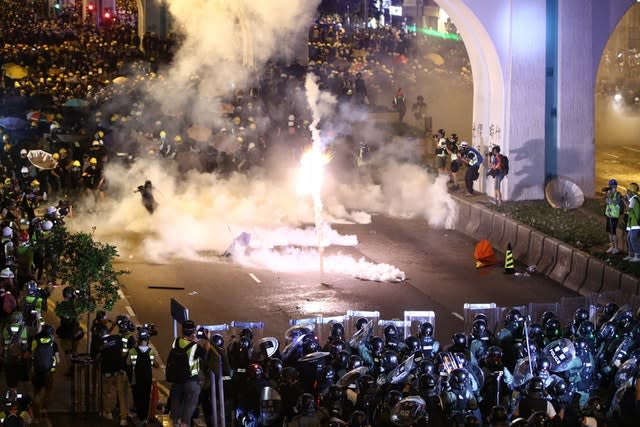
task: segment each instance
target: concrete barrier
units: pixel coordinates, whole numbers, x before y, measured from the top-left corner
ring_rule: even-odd
[[[505,251],[507,247],[500,247],[500,242],[501,242],[504,231],[505,220],[505,216],[497,213],[494,213],[493,215],[491,232],[489,236],[489,239],[494,247],[498,247],[500,251]]]
[[[585,281],[582,287],[580,288],[579,293],[583,295],[589,295],[600,292],[602,286],[604,275],[604,263],[597,259],[596,258],[590,257],[587,264],[587,272]]]
[[[457,199],[457,215],[455,227],[456,230],[464,230],[470,219],[470,204]]]
[[[542,259],[543,255],[543,248],[545,237],[543,234],[535,231],[530,232],[528,249],[525,253],[523,261],[528,265],[535,265],[538,269],[538,262]]]
[[[556,259],[555,264],[550,272],[549,277],[557,282],[562,284],[568,276],[571,270],[574,248],[561,243],[557,247]]]
[[[531,229],[528,227],[521,224],[517,224],[516,238],[515,243],[513,247],[513,252],[515,259],[522,259],[524,260],[529,252]]]
[[[603,285],[600,291],[601,292],[616,291],[620,290],[621,278],[622,273],[609,265],[605,265],[603,279]]]
[[[574,250],[572,256],[570,272],[569,274],[562,283],[565,287],[574,291],[578,292],[583,285],[587,276],[587,266],[589,257],[586,253]]]
[[[638,278],[636,278],[627,274],[621,274],[621,291],[625,294],[638,295],[640,282],[639,282]]]
[[[504,228],[501,239],[495,245],[502,250],[506,250],[508,244],[511,243],[512,246],[512,250],[514,250],[514,256],[517,259],[515,252],[515,248],[517,247],[517,239],[518,235],[517,232],[518,224],[513,220],[508,218],[504,218]]]
[[[493,227],[493,212],[486,209],[479,209],[480,220],[480,224],[479,228],[474,235],[475,238],[479,240],[488,239]]]
[[[470,236],[475,237],[478,230],[480,226],[481,215],[480,214],[480,209],[477,205],[469,204],[468,222],[464,226],[465,233]]]
[[[548,276],[549,276],[556,264],[558,251],[559,241],[558,241],[547,236],[545,236],[543,243],[542,255],[537,265],[537,270]]]

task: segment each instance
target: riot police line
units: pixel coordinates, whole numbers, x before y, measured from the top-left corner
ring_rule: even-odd
[[[563,298],[559,303],[533,304],[520,307],[499,307],[494,304],[465,304],[465,331],[454,334],[450,344],[439,344],[434,335],[436,320],[433,312],[406,312],[402,320],[381,320],[378,312],[350,311],[346,315],[291,320],[282,340],[263,336],[264,324],[237,322],[199,327],[195,335],[198,342],[206,341],[216,355],[214,368],[204,374],[212,376],[199,398],[207,425],[264,426],[286,425],[377,426],[555,425],[570,426],[633,425],[640,398],[636,398],[640,336],[640,311],[637,297],[603,294],[590,297]]]

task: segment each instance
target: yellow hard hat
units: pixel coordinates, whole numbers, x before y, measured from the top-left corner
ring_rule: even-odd
[[[104,136],[104,132],[101,130],[99,131],[98,132],[98,136],[101,138],[105,137]]]
[[[101,145],[99,141],[98,140],[94,140],[92,143],[92,147],[99,147]]]
[[[61,148],[59,151],[61,155],[64,154],[68,153],[67,152],[67,149],[65,148]]]
[[[176,135],[174,139],[175,142],[182,142],[182,139],[180,135]]]
[[[164,131],[160,131],[160,136],[161,138],[165,138],[166,136],[166,132]]]
[[[72,163],[72,167],[80,167],[81,165],[79,161],[78,160],[74,160]]]
[[[89,164],[93,165],[97,165],[97,159],[94,157],[93,157],[89,159]]]
[[[53,153],[52,157],[56,160],[59,160],[60,156],[60,154],[56,152],[57,153]]]
[[[31,183],[31,185],[32,187],[37,186],[41,185],[40,184],[38,180],[34,179]]]
[[[11,178],[7,178],[4,180],[4,184],[6,185],[10,185],[11,183]]]

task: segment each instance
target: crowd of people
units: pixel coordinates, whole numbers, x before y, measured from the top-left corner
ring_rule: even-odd
[[[414,322],[411,335],[404,336],[404,329],[390,322],[377,328],[375,319],[357,318],[351,324],[336,322],[328,324],[326,342],[319,342],[317,325],[297,325],[286,330],[282,346],[275,337],[254,338],[254,329],[244,328],[231,338],[198,326],[191,319],[182,322],[182,335],[173,341],[166,364],[166,379],[172,386],[167,409],[175,426],[192,425],[192,420],[202,414],[208,426],[214,425],[214,414],[211,387],[217,388],[217,396],[223,393],[226,424],[249,426],[480,426],[633,426],[637,418],[640,402],[637,396],[640,318],[629,305],[608,304],[578,307],[567,324],[562,324],[558,313],[545,311],[535,320],[520,309],[505,309],[503,319],[498,322],[491,310],[474,312],[469,330],[454,334],[449,344],[441,344],[434,338],[434,320]],[[152,394],[150,376],[143,386],[131,370],[131,351],[147,351],[150,336],[147,325],[139,328],[137,346],[132,340],[133,325],[122,316],[117,321],[118,329],[110,333],[102,322],[94,331],[99,336],[98,353],[117,362],[119,374],[111,361],[103,372],[107,379],[120,375],[122,383],[132,382],[135,405],[145,418]],[[126,398],[123,393],[120,402],[121,425],[126,425]],[[104,389],[112,397],[127,390],[114,384]],[[105,400],[106,417],[112,419],[115,401]],[[149,374],[153,356],[144,364]]]

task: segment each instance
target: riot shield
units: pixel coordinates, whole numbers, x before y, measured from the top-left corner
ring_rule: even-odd
[[[629,300],[629,304],[631,305],[633,311],[636,312],[640,309],[640,295],[632,295]]]
[[[396,320],[398,319],[386,320],[380,319],[377,324],[380,335],[382,335],[387,325],[395,325],[399,333],[398,338],[403,341],[405,337],[404,332],[407,328],[404,320]]]
[[[378,331],[376,329],[378,321],[380,317],[379,311],[348,310],[344,318],[345,324],[345,335],[347,339],[357,332],[356,327],[358,320],[362,318],[368,320],[366,321],[371,321],[371,334],[375,335]]]
[[[354,349],[358,349],[361,345],[366,343],[369,338],[372,334],[372,330],[374,329],[374,321],[370,320],[359,330],[355,333],[351,337],[348,342],[349,346]]]
[[[518,360],[515,367],[513,375],[513,386],[517,388],[524,386],[533,376],[531,367],[529,361],[529,356]]]
[[[616,388],[620,388],[624,386],[632,386],[637,374],[638,368],[638,362],[636,358],[630,358],[622,364],[616,373],[614,377],[614,384]]]
[[[324,345],[330,335],[331,329],[334,323],[338,323],[342,324],[345,328],[345,337],[342,339],[346,340],[348,334],[345,323],[345,315],[337,315],[335,316],[318,316],[318,332],[315,334],[318,338],[321,345]]]
[[[405,338],[411,335],[418,336],[420,331],[420,327],[423,323],[428,322],[433,326],[434,334],[433,334],[435,338],[436,325],[435,320],[435,311],[404,311],[404,336]]]
[[[414,368],[415,365],[414,360],[414,355],[407,358],[400,364],[390,371],[386,376],[382,376],[378,378],[378,385],[382,386],[387,383],[394,384],[400,384],[404,382]]]
[[[314,352],[307,354],[302,357],[298,359],[298,362],[317,362],[321,360],[331,356],[331,353],[327,352]]]
[[[472,324],[475,317],[479,314],[486,316],[487,322],[487,327],[491,332],[495,332],[499,321],[496,303],[464,303],[464,319],[465,331],[471,331]]]
[[[530,303],[527,312],[530,317],[532,322],[537,324],[543,325],[542,318],[543,313],[548,312],[553,312],[558,317],[560,310],[560,304],[557,302],[553,303]]]
[[[321,320],[321,316],[317,316],[315,317],[306,318],[298,319],[290,319],[289,324],[290,328],[285,331],[284,339],[287,344],[300,333],[312,333],[320,339]],[[323,341],[318,341],[321,343]]]
[[[590,306],[592,302],[590,298],[586,297],[562,297],[560,301],[560,308],[557,314],[563,328],[570,324],[573,319],[576,310],[582,307],[587,309],[591,311]]]
[[[260,415],[261,425],[266,426],[272,425],[274,423],[279,420],[282,406],[281,397],[277,390],[269,386],[267,387],[263,387],[260,391]]]
[[[247,329],[251,330],[253,337],[253,344],[257,343],[263,336],[264,332],[264,322],[234,321],[229,322],[229,326],[228,333],[233,337],[239,337],[242,330]]]
[[[276,354],[278,350],[279,346],[279,342],[277,338],[273,337],[262,337],[258,342],[258,349],[264,350],[266,357],[269,358]]]
[[[551,342],[541,351],[550,364],[550,371],[556,373],[567,371],[571,366],[571,362],[576,358],[576,352],[572,341],[566,338],[562,338]]]
[[[427,421],[428,417],[426,410],[426,403],[420,396],[410,396],[403,399],[392,408],[391,415],[391,421],[396,425],[402,427],[406,427],[418,424],[422,424],[422,420]]]
[[[620,306],[628,302],[627,298],[631,296],[629,294],[625,295],[621,290],[617,290],[613,291],[609,291],[601,292],[593,296],[594,302],[597,304],[607,305],[605,304],[612,302]]]
[[[356,384],[358,379],[364,375],[368,374],[368,368],[364,366],[361,366],[350,371],[343,375],[336,383],[337,386],[342,388],[347,387],[352,384]]]

